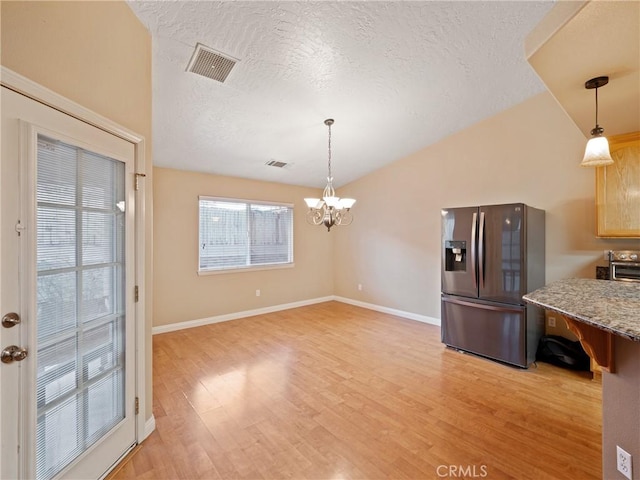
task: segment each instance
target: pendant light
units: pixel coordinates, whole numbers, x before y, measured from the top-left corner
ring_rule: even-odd
[[[596,108],[595,127],[590,132],[592,137],[587,144],[584,157],[581,163],[581,166],[593,167],[609,165],[613,163],[610,153],[608,141],[603,135],[604,129],[598,125],[598,88],[607,85],[609,80],[609,76],[602,76],[588,80],[585,84],[585,89],[595,89],[595,104]]]
[[[307,213],[307,222],[314,225],[324,225],[329,232],[332,226],[347,225],[352,224],[353,218],[350,209],[357,200],[350,198],[340,198],[336,196],[334,188],[332,184],[333,180],[331,166],[331,127],[334,123],[334,119],[326,119],[324,122],[328,129],[328,171],[327,184],[323,191],[322,199],[314,198],[306,198],[304,199],[309,209]]]

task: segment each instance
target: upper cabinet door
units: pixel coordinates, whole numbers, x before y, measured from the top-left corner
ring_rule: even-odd
[[[597,237],[640,238],[640,132],[626,134],[609,137],[610,150],[614,163],[603,167],[596,167],[596,199],[597,221]]]

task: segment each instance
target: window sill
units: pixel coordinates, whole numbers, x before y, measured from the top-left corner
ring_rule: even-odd
[[[201,276],[215,275],[236,273],[247,272],[251,272],[267,270],[286,269],[295,267],[295,263],[289,263],[287,264],[280,264],[270,265],[254,266],[238,267],[214,270],[198,270],[198,275]]]

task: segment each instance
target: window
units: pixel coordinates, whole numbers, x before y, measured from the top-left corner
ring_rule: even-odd
[[[199,201],[199,272],[215,271],[277,265],[293,265],[293,205],[278,204],[231,199],[206,197],[200,196]]]

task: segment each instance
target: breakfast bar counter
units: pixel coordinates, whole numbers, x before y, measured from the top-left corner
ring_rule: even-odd
[[[579,339],[585,350],[598,364],[604,370],[614,374],[615,364],[613,350],[613,334],[640,343],[640,283],[575,278],[554,282],[524,296],[524,301],[555,312],[563,317],[568,327]]]
[[[630,282],[587,279],[567,279],[551,283],[524,296],[526,302],[558,313],[566,322],[568,327],[579,339],[586,351],[603,369],[602,384],[602,436],[603,478],[625,478],[616,470],[617,447],[621,448],[637,459],[640,458],[640,282]],[[634,462],[629,467],[629,478],[640,479],[640,466]]]
[[[524,300],[530,303],[558,313],[576,320],[634,341],[640,341],[640,283],[629,282],[573,278],[554,282],[524,296]]]

